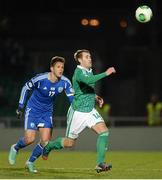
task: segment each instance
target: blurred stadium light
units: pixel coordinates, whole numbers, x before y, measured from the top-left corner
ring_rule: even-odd
[[[37,73],[44,71],[48,71],[50,57],[55,54],[60,54],[67,59],[65,70],[66,75],[71,78],[75,65],[73,58],[73,53],[80,48],[86,48],[96,52],[98,55],[97,61],[102,64],[102,67],[106,67],[112,65],[116,67],[118,73],[112,78],[101,81],[102,87],[101,95],[112,102],[114,116],[143,116],[145,112],[145,104],[150,94],[154,91],[158,92],[162,98],[162,85],[161,74],[162,60],[161,62],[162,52],[161,48],[162,42],[162,30],[160,9],[162,9],[161,0],[151,1],[147,1],[147,4],[152,7],[155,12],[152,21],[147,24],[141,24],[136,21],[134,15],[135,9],[143,2],[138,0],[132,1],[124,1],[120,4],[113,0],[110,3],[97,1],[88,1],[84,0],[80,2],[79,7],[74,0],[69,1],[65,0],[60,0],[48,1],[40,0],[39,3],[33,0],[32,7],[30,2],[22,2],[18,3],[8,0],[4,1],[0,0],[0,65],[1,85],[5,90],[9,105],[5,109],[0,115],[14,115],[17,106],[20,90],[23,84],[27,80]],[[90,26],[90,18],[95,26]],[[157,70],[152,74],[152,69]],[[15,46],[19,43],[19,49]],[[19,77],[16,76],[19,71]],[[106,69],[102,68],[103,72]]]
[[[84,26],[87,26],[89,23],[88,19],[85,18],[81,20],[81,24]]]
[[[100,25],[100,21],[97,19],[90,19],[89,22],[90,26],[92,26],[96,27]]]
[[[81,23],[84,27],[85,26],[97,27],[101,24],[100,23],[99,19],[95,18],[83,18],[82,20],[81,18]]]
[[[125,20],[121,20],[120,23],[120,27],[123,28],[127,28],[128,24],[129,23]]]

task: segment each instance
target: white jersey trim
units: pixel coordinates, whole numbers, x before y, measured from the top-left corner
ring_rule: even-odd
[[[71,86],[71,81],[66,77],[65,76],[61,76],[61,79],[67,81]]]
[[[40,75],[37,77],[35,77],[31,79],[33,83],[34,83],[40,80],[48,78],[48,73],[42,75]]]

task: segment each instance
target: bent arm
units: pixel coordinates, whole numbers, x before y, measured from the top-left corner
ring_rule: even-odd
[[[29,94],[29,92],[33,90],[34,86],[33,82],[31,80],[27,82],[23,87],[21,91],[21,93],[19,101],[19,108],[23,109],[27,100],[27,98]]]
[[[70,103],[72,103],[74,96],[74,91],[71,84],[70,79],[66,84],[65,90],[66,96],[67,96]]]

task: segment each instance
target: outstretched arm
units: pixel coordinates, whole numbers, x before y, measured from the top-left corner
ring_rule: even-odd
[[[108,68],[105,72],[95,75],[88,76],[88,75],[81,73],[83,74],[79,74],[78,80],[81,82],[82,82],[89,85],[89,84],[94,83],[100,80],[101,79],[106,77],[112,74],[112,73],[116,73],[115,68],[113,67],[109,67],[111,68]]]

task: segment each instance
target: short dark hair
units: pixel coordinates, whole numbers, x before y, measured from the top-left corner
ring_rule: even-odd
[[[80,49],[82,50],[77,50],[74,54],[74,58],[77,63],[80,64],[78,60],[78,58],[81,58],[82,56],[82,54],[83,52],[90,53],[90,51],[86,49]]]
[[[55,56],[51,58],[50,67],[55,66],[53,65],[57,62],[60,62],[65,63],[65,58],[64,58],[60,56]]]

